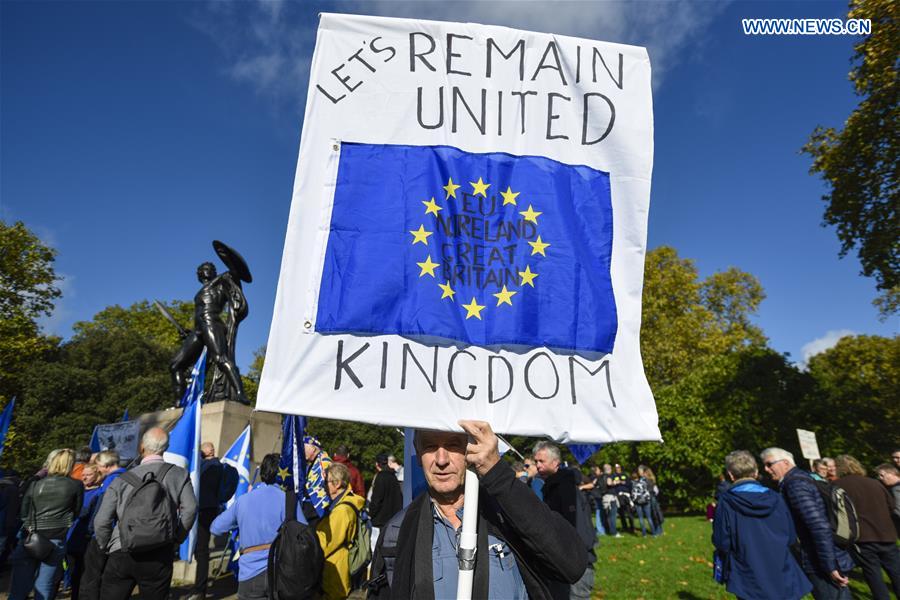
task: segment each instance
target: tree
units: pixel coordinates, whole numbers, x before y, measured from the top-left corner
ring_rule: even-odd
[[[871,467],[881,462],[897,447],[897,425],[900,421],[900,335],[890,338],[863,335],[842,338],[834,347],[812,357],[809,362],[808,370],[816,386],[808,408],[812,424],[809,428],[815,429],[820,448],[831,455],[846,453],[853,455],[865,465]]]
[[[641,348],[646,374],[653,390],[674,383],[687,374],[707,357],[747,347],[764,345],[765,337],[760,329],[750,322],[750,317],[757,309],[765,295],[759,282],[751,275],[734,268],[715,274],[701,281],[692,260],[680,258],[672,247],[663,246],[648,252],[645,267],[641,337]]]
[[[253,360],[246,374],[242,375],[243,384],[245,393],[250,401],[255,407],[260,380],[265,358],[266,346],[262,346],[254,351]]]
[[[73,326],[75,333],[71,339],[23,367],[19,380],[19,395],[13,427],[16,435],[11,439],[3,456],[3,463],[26,472],[39,466],[51,449],[62,447],[75,447],[86,444],[95,424],[118,421],[126,407],[132,415],[160,410],[173,404],[172,385],[168,365],[180,341],[176,331],[147,301],[134,303],[128,310],[114,305],[101,311],[90,321],[79,322]],[[169,309],[184,326],[189,326],[193,308],[191,303],[175,301],[169,304]]]
[[[827,205],[824,216],[824,224],[836,226],[841,246],[841,257],[856,247],[864,276],[875,277],[877,288],[884,293],[876,302],[884,317],[900,310],[900,184],[898,180],[898,146],[900,142],[900,79],[897,68],[900,43],[900,4],[893,0],[852,0],[848,17],[871,19],[872,32],[856,45],[849,77],[861,102],[848,118],[842,131],[818,126],[802,150],[813,158],[810,173],[822,175],[830,188],[823,198]]]
[[[62,294],[55,284],[59,279],[54,270],[55,250],[42,243],[21,221],[10,225],[0,219],[0,396],[8,397],[18,390],[17,380],[25,365],[53,347],[55,340],[41,336],[36,320],[42,316],[49,316],[53,310],[54,302]]]
[[[812,385],[810,378],[788,363],[784,356],[766,348],[753,347],[708,358],[675,384],[662,388],[656,395],[660,427],[665,442],[630,445],[633,454],[623,457],[623,448],[611,448],[616,460],[633,468],[642,463],[650,465],[655,471],[668,508],[700,510],[709,502],[726,454],[732,450],[745,449],[755,454],[767,447],[779,446],[799,453],[795,428],[810,427],[804,412]]]
[[[109,306],[98,313],[89,321],[76,322],[73,326],[75,340],[99,331],[114,332],[132,332],[149,342],[174,353],[180,345],[180,337],[177,329],[161,315],[157,308],[145,299],[133,304],[126,309],[118,305]],[[167,303],[161,303],[173,316],[180,325],[189,331],[193,324],[194,304],[186,301],[174,300]]]

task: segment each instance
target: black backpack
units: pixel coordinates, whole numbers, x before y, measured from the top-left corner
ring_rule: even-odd
[[[311,600],[320,588],[324,556],[314,529],[296,520],[296,496],[293,488],[285,492],[285,520],[269,550],[267,576],[269,600]]]
[[[176,544],[177,509],[162,482],[174,465],[165,464],[155,474],[152,470],[140,477],[132,471],[127,471],[120,476],[124,483],[132,487],[133,491],[123,506],[122,513],[118,517],[118,528],[122,550],[130,553],[147,551]]]
[[[835,544],[846,550],[858,541],[859,527],[857,513],[851,499],[844,489],[827,481],[813,480],[823,500]]]

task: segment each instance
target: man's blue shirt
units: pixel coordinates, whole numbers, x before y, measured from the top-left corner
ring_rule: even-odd
[[[457,550],[459,543],[458,532],[443,516],[434,504],[432,504],[434,526],[433,545],[432,551],[435,600],[451,600],[457,598],[457,590],[459,570],[457,555]],[[488,535],[489,573],[489,597],[493,599],[514,600],[527,600],[526,589],[511,549],[506,543],[492,535]],[[463,509],[458,509],[457,518],[462,519]]]
[[[259,483],[249,492],[240,497],[213,521],[210,530],[213,535],[222,535],[238,527],[240,547],[243,548],[272,543],[285,518],[285,493],[279,486]],[[240,555],[238,581],[246,581],[266,571],[269,552],[267,549]],[[298,504],[297,513],[297,520],[302,523],[307,523]]]

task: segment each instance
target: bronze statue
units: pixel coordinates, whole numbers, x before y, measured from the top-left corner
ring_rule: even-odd
[[[177,399],[183,398],[187,385],[186,370],[195,364],[205,346],[207,350],[207,362],[212,371],[209,401],[231,399],[250,405],[249,401],[245,395],[239,371],[235,361],[235,344],[238,326],[248,313],[248,306],[241,282],[252,283],[252,277],[244,259],[236,251],[219,241],[214,241],[213,246],[217,254],[229,270],[217,275],[215,264],[206,261],[197,268],[197,278],[203,285],[194,298],[194,326],[190,332],[180,327],[183,339],[182,346],[173,359],[170,366]]]

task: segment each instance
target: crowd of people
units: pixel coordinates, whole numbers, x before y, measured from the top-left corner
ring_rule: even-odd
[[[816,600],[843,600],[852,598],[848,575],[859,566],[874,600],[888,600],[891,596],[882,572],[887,573],[895,597],[900,596],[900,550],[897,545],[900,523],[900,451],[893,452],[892,463],[883,463],[873,469],[876,478],[867,477],[866,469],[854,457],[847,455],[814,460],[811,472],[798,468],[791,452],[774,447],[763,450],[759,456],[765,471],[777,485],[777,490],[761,484],[758,464],[753,454],[744,450],[734,451],[725,458],[725,481],[718,486],[713,521],[713,537],[716,578],[738,597],[749,600],[775,598],[798,599],[811,592]]]
[[[281,484],[288,473],[279,454],[264,455],[250,491],[235,497],[237,471],[217,458],[212,443],[202,443],[199,482],[196,491],[186,470],[163,460],[169,436],[162,428],[151,428],[141,437],[140,458],[123,466],[116,451],[53,450],[40,471],[22,482],[11,473],[0,479],[0,565],[11,564],[10,599],[50,600],[65,586],[74,598],[125,600],[138,588],[145,598],[168,598],[178,548],[196,525],[196,574],[191,599],[202,599],[208,595],[211,535],[237,540],[236,575],[240,600],[266,599],[279,580],[296,576],[283,566],[285,546],[278,543],[289,522],[306,532],[316,553],[299,562],[311,586],[310,599],[342,600],[360,588],[371,598],[455,598],[461,567],[473,570],[473,597],[514,599],[589,600],[595,590],[595,548],[600,535],[661,536],[664,527],[655,473],[643,464],[629,473],[619,464],[591,465],[588,476],[564,463],[558,446],[542,440],[522,462],[501,461],[497,437],[486,422],[460,421],[465,433],[416,431],[414,441],[427,489],[404,505],[402,465],[386,453],[376,456],[369,486],[344,445],[328,454],[314,436],[303,437],[306,468],[301,497]],[[817,600],[850,598],[847,575],[858,566],[876,599],[890,598],[881,571],[888,575],[896,595],[900,590],[900,553],[896,544],[900,523],[900,451],[866,478],[866,471],[851,455],[816,461],[810,473],[797,467],[789,451],[770,447],[758,456],[777,489],[760,481],[757,459],[747,451],[734,451],[725,458],[725,480],[719,487],[712,521],[716,577],[741,599],[799,598],[811,591]],[[460,530],[465,508],[464,482],[467,468],[476,472],[481,487],[474,555],[461,546]]]
[[[653,472],[643,466],[627,478],[620,465],[595,467],[588,477],[562,463],[558,446],[541,441],[522,464],[500,460],[497,439],[487,422],[461,422],[468,433],[416,432],[415,444],[423,467],[426,491],[403,507],[403,467],[393,455],[379,454],[374,462],[374,476],[368,486],[345,446],[337,446],[330,455],[313,435],[303,438],[307,469],[301,502],[281,485],[285,473],[279,453],[263,456],[250,491],[231,500],[237,485],[237,471],[217,458],[213,444],[203,442],[197,490],[185,468],[164,461],[169,436],[162,428],[150,428],[141,438],[140,457],[126,466],[115,451],[53,450],[40,471],[21,482],[13,472],[0,479],[0,568],[11,566],[10,599],[50,600],[67,587],[73,599],[126,599],[138,588],[144,598],[168,598],[179,547],[195,526],[196,579],[189,595],[192,600],[206,597],[210,580],[210,537],[237,537],[236,575],[240,600],[268,598],[279,533],[288,521],[296,522],[312,534],[323,562],[313,576],[317,584],[312,599],[342,599],[358,588],[373,598],[455,598],[458,575],[458,532],[463,514],[465,468],[475,469],[482,487],[474,581],[475,597],[589,599],[594,587],[594,550],[598,533],[616,535],[617,514],[624,529],[633,530],[631,515],[636,515],[645,536],[661,533]],[[369,550],[361,570],[359,546]]]

